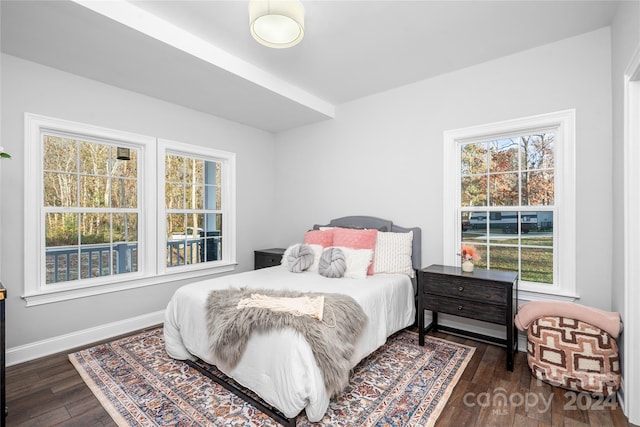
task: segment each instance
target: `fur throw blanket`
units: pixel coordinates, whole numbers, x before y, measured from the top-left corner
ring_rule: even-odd
[[[347,295],[337,294],[304,293],[289,291],[279,291],[263,289],[227,289],[210,292],[207,301],[207,324],[211,351],[217,359],[233,368],[239,361],[252,331],[266,331],[274,329],[291,328],[300,333],[308,342],[323,376],[326,389],[331,397],[340,393],[348,383],[350,367],[350,361],[355,349],[355,344],[363,331],[367,321],[366,315],[356,301]],[[236,309],[240,299],[251,298],[251,294],[260,294],[277,297],[292,297],[324,295],[324,323],[306,315],[297,316],[288,312],[278,312],[265,308],[252,308]]]

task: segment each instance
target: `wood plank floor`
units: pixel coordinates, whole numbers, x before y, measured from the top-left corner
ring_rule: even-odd
[[[517,353],[513,372],[506,371],[505,349],[495,346],[437,332],[436,336],[476,347],[475,354],[460,379],[437,422],[435,427],[460,426],[515,426],[519,427],[536,426],[631,426],[616,401],[606,402],[570,392],[532,379],[524,352]],[[72,426],[85,427],[116,426],[70,363],[66,352],[7,368],[6,379],[7,403],[9,410],[6,426]],[[512,404],[500,405],[505,400]]]

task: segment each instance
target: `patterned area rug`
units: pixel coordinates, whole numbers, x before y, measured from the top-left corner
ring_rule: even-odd
[[[162,329],[158,328],[71,354],[69,358],[84,380],[117,424],[125,426],[278,426],[275,421],[184,363],[172,359],[165,353]],[[354,368],[349,385],[342,395],[332,401],[321,423],[310,423],[303,412],[296,418],[297,426],[432,426],[435,422],[474,352],[474,348],[427,336],[424,347],[418,346],[418,333],[401,331],[388,339],[387,343]]]

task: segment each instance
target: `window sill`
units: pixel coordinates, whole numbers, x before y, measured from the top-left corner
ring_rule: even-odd
[[[217,275],[234,271],[237,264],[232,263],[213,268],[207,269],[185,271],[145,277],[122,281],[108,285],[90,286],[81,288],[47,291],[23,295],[22,297],[26,302],[26,307],[35,306],[88,297],[110,293],[174,282],[180,280]]]
[[[532,301],[561,301],[574,302],[580,298],[578,295],[573,294],[569,293],[551,292],[543,292],[523,289],[519,289],[518,294],[518,302],[523,301],[529,302]]]

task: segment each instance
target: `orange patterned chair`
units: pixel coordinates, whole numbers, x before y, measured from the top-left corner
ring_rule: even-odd
[[[557,302],[533,302],[520,307],[515,326],[522,330],[527,330],[527,354],[528,363],[535,377],[551,384],[579,392],[584,392],[596,395],[608,396],[616,392],[620,384],[620,359],[616,340],[621,328],[619,313],[607,312],[573,303]]]

